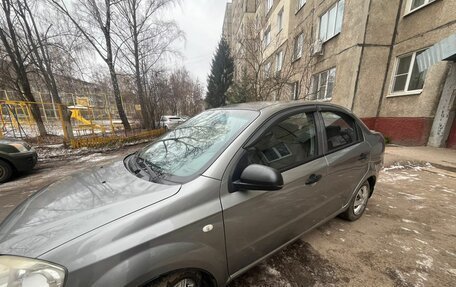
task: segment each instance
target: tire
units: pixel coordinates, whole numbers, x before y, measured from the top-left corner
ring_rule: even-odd
[[[355,221],[359,219],[363,214],[367,205],[370,195],[371,190],[370,189],[370,185],[368,181],[365,181],[358,189],[355,194],[355,195],[350,202],[348,208],[342,213],[338,216],[344,219],[350,221]]]
[[[150,287],[205,287],[210,286],[210,284],[204,283],[202,275],[198,272],[186,271],[178,272],[169,274],[159,278],[146,286]]]
[[[0,183],[3,183],[7,181],[12,177],[13,173],[13,169],[11,165],[7,162],[0,159]]]

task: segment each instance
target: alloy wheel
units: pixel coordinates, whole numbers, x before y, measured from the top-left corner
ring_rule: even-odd
[[[194,280],[190,279],[186,279],[188,278],[184,279],[183,279],[174,285],[174,287],[196,287],[196,284]]]
[[[369,191],[367,186],[365,185],[363,185],[358,191],[355,198],[354,205],[354,209],[353,211],[355,215],[358,215],[362,213],[367,203],[369,196]]]

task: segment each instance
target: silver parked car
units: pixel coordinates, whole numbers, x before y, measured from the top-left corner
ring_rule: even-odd
[[[168,115],[164,115],[166,116],[161,116],[160,121],[160,126],[163,127],[168,130],[168,129],[172,129],[174,128],[178,125],[186,121],[187,120],[183,117]]]
[[[384,141],[382,135],[368,130],[364,124],[349,111],[335,105],[307,102],[273,103],[262,102],[237,105],[205,111],[164,135],[148,146],[118,162],[73,175],[49,186],[31,197],[13,211],[0,226],[0,286],[223,286],[262,260],[317,226],[338,215],[352,221],[360,218],[372,193],[383,161]]]

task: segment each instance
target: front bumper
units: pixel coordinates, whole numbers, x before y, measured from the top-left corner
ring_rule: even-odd
[[[29,150],[31,151],[19,153],[9,154],[9,160],[14,166],[16,170],[20,172],[27,171],[33,169],[37,162],[38,158],[37,154],[35,150]]]

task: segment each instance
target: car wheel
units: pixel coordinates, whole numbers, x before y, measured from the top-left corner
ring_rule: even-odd
[[[7,162],[4,161],[0,159],[0,183],[3,183],[9,180],[11,177],[13,173],[13,169],[11,165]]]
[[[184,272],[176,272],[162,277],[153,282],[146,286],[151,287],[198,287],[209,286],[203,283],[203,279],[200,273],[196,272],[186,271]]]
[[[364,212],[368,202],[370,195],[370,185],[368,181],[366,181],[359,187],[355,195],[351,201],[347,209],[347,210],[340,214],[341,219],[342,218],[350,221],[354,221],[360,218]]]

